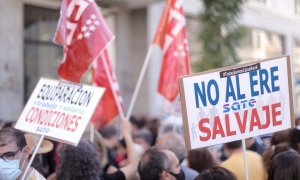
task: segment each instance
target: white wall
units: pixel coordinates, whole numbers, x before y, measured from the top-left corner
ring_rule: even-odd
[[[0,27],[1,31],[0,36],[0,73],[1,71],[0,80],[0,120],[9,121],[15,121],[18,117],[23,107],[23,41],[23,0],[0,0]]]

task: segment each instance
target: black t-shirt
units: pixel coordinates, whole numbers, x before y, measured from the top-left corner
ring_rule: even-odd
[[[115,161],[116,153],[115,151],[107,147],[107,153],[108,163],[113,166],[117,168],[119,168],[119,166],[117,162]]]
[[[101,179],[106,180],[126,180],[126,178],[123,172],[119,170],[114,173],[110,174],[104,174]]]

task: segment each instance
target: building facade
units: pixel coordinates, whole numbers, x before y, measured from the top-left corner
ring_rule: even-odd
[[[52,43],[53,38],[59,16],[61,0],[0,0],[0,27],[2,31],[0,35],[0,99],[0,120],[9,121],[15,121],[20,114],[26,102],[40,77],[58,78],[56,70],[62,57],[62,48]],[[238,51],[240,58],[246,62],[278,56],[285,54],[291,55],[294,87],[295,112],[300,114],[300,75],[300,0],[250,0],[243,6],[243,12],[239,20],[239,24],[247,28],[247,32]],[[102,7],[102,11],[116,37],[114,43],[110,45],[109,52],[114,65],[119,82],[126,109],[129,104],[142,66],[148,49],[156,30],[165,2],[161,0],[98,0],[97,3]],[[159,77],[162,55],[159,48],[155,47],[134,108],[134,114],[139,114],[161,117],[168,113],[178,113],[180,106],[178,101],[171,104],[162,98],[156,91]],[[204,9],[200,0],[184,0],[184,7],[186,14],[190,49],[193,62],[197,60],[201,54],[201,45],[197,37],[202,28],[196,15]],[[90,78],[88,72],[83,81],[88,83]]]

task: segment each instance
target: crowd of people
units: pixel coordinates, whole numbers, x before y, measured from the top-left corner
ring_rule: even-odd
[[[136,118],[132,117],[130,121],[122,120],[118,123],[109,125],[95,132],[93,140],[90,139],[90,132],[87,130],[77,146],[70,145],[47,140],[44,140],[25,178],[31,180],[38,179],[61,180],[140,180],[178,180],[182,179],[189,180],[245,180],[245,174],[242,141],[235,141],[220,145],[196,149],[188,151],[185,147],[183,132],[181,128],[172,123],[162,123],[158,119]],[[294,128],[259,137],[245,139],[247,149],[246,153],[249,178],[251,180],[300,180],[300,127]],[[0,180],[10,180],[21,179],[24,173],[37,142],[38,138],[32,134],[24,133],[14,128],[9,124],[5,124],[0,131]],[[296,125],[300,124],[299,119],[296,119]]]

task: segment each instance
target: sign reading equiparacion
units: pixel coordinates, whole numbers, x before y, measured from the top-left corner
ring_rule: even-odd
[[[47,137],[71,144],[77,145],[98,103],[104,92],[104,88],[95,87],[72,83],[41,78],[26,105],[15,127],[20,130],[21,130],[37,134],[43,134]]]

